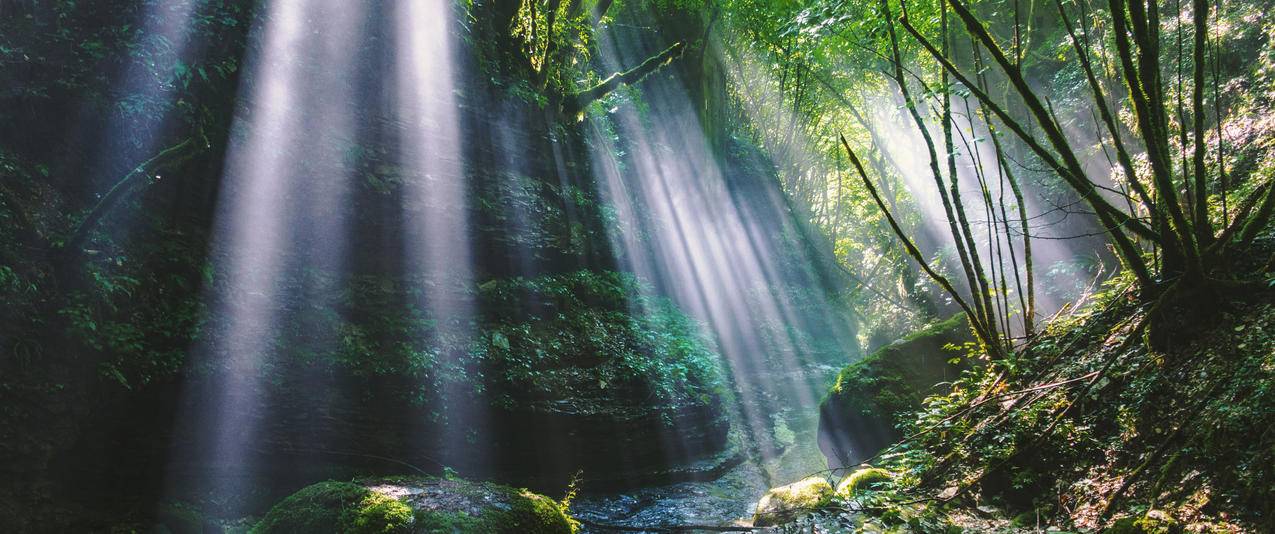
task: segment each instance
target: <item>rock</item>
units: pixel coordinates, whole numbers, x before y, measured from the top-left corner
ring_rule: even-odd
[[[963,357],[953,364],[950,360],[964,355],[960,352],[946,349],[951,345],[958,346],[974,340],[963,314],[958,314],[948,319],[925,328],[901,340],[880,349],[864,359],[845,368],[821,403],[818,435],[819,445],[831,467],[851,466],[869,459],[881,450],[901,437],[896,428],[902,416],[919,409],[925,396],[942,392],[935,385],[956,379],[970,365]]]
[[[403,291],[425,291],[380,279],[355,288],[369,304],[347,308],[344,313],[306,315],[291,327],[298,332],[349,332],[358,343],[335,352],[321,337],[288,340],[264,365],[270,370],[233,417],[258,430],[252,456],[227,466],[208,464],[216,455],[209,427],[193,417],[178,433],[178,457],[169,460],[188,480],[235,479],[232,483],[272,490],[266,503],[308,481],[401,472],[404,463],[430,470],[446,465],[469,477],[539,488],[565,487],[580,471],[582,487],[605,489],[701,479],[720,473],[737,458],[727,452],[731,411],[725,405],[719,353],[694,321],[669,300],[645,294],[636,276],[618,272],[579,271],[538,277],[490,280],[479,285],[476,300],[482,310],[466,334],[435,339],[418,333],[433,328],[425,315],[399,316],[393,307],[377,306]],[[193,379],[187,389],[191,413],[221,413],[221,380]],[[237,508],[259,508],[263,503],[254,499]],[[179,495],[198,495],[199,487]]]
[[[793,521],[826,504],[833,495],[833,488],[827,480],[818,476],[812,476],[791,484],[770,489],[759,501],[754,515],[753,524],[758,527],[773,526]]]
[[[473,444],[458,441],[459,450],[449,451],[447,463],[461,471],[537,487],[565,485],[576,472],[584,471],[581,482],[592,489],[675,482],[696,463],[713,458],[726,448],[730,423],[722,395],[724,387],[713,342],[703,337],[696,323],[666,299],[643,295],[639,279],[623,273],[582,271],[548,276],[499,280],[483,283],[480,294],[487,315],[486,336],[491,342],[483,348],[484,406],[476,407],[486,429],[474,428],[477,440],[489,453],[485,458],[475,453]]]
[[[1104,534],[1178,534],[1184,531],[1183,527],[1176,519],[1161,510],[1149,510],[1145,515],[1124,517],[1116,521],[1108,528],[1104,530]]]
[[[545,409],[491,410],[491,432],[485,440],[490,448],[501,452],[488,465],[459,463],[464,474],[490,471],[491,475],[536,486],[566,484],[573,473],[582,472],[582,484],[591,489],[616,489],[700,479],[699,470],[717,472],[720,465],[729,465],[731,458],[723,455],[727,446],[730,423],[720,397],[713,396],[703,403],[642,407],[617,405],[591,412]]]
[[[489,483],[478,483],[454,478],[396,477],[352,482],[323,482],[306,487],[277,504],[251,531],[255,534],[266,534],[300,532],[382,533],[571,534],[578,529],[577,523],[567,514],[563,505],[547,497],[525,490]]]
[[[328,481],[315,484],[302,489],[275,505],[253,529],[254,534],[264,534],[294,532],[355,532],[362,533],[385,532],[406,532],[412,523],[412,509],[405,504],[382,493],[372,491],[362,485],[345,482]]]
[[[855,471],[847,475],[837,484],[835,493],[838,497],[845,498],[849,498],[860,492],[873,489],[873,485],[882,482],[889,482],[892,478],[891,472],[878,468],[866,467]]]

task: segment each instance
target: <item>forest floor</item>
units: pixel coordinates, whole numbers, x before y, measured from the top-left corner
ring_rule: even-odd
[[[909,437],[872,462],[893,472],[894,483],[844,499],[834,499],[817,513],[784,527],[784,532],[952,532],[1021,532],[1218,533],[1275,531],[1275,378],[1275,281],[1266,282],[1267,289],[1230,297],[1214,308],[1193,300],[1171,311],[1192,319],[1178,326],[1165,347],[1146,342],[1152,307],[1137,300],[1127,286],[1113,281],[1097,295],[1091,305],[1057,318],[1011,361],[994,362],[956,382],[950,394],[930,398],[907,430]],[[864,529],[865,515],[877,524]]]

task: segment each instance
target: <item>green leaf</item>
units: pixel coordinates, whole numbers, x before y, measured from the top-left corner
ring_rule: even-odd
[[[508,350],[511,348],[510,343],[508,339],[503,333],[499,332],[493,332],[491,338],[493,346],[506,350]]]

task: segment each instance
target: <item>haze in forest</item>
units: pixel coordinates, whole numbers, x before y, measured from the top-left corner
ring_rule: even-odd
[[[16,532],[1134,532],[1262,532],[1274,529],[1275,379],[1275,186],[1275,52],[1271,2],[1092,0],[405,0],[392,2],[176,0],[0,1],[0,480],[0,530]]]

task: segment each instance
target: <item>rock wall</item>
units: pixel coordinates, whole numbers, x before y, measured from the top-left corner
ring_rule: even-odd
[[[851,466],[867,460],[902,437],[896,427],[902,422],[901,417],[921,407],[922,400],[927,396],[944,392],[944,382],[950,382],[971,365],[960,346],[974,340],[963,314],[959,314],[884,347],[860,361],[844,368],[820,405],[819,446],[831,467]]]

